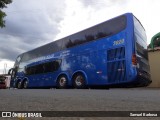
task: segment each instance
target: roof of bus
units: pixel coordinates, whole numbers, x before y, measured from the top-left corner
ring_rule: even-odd
[[[129,13],[125,13],[120,15],[107,20],[97,24],[90,27],[77,32],[69,35],[65,37],[59,39],[46,44],[33,49],[23,53],[18,56],[18,57],[24,54],[35,50],[42,47],[50,44],[56,41],[59,41],[64,39],[68,37],[81,32],[87,30],[91,28],[99,25],[106,22],[118,17],[125,15],[130,15],[128,14],[132,15],[134,14],[127,12]]]

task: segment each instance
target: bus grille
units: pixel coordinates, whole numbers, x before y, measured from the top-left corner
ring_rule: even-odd
[[[126,69],[125,54],[125,48],[123,47],[119,47],[121,48],[118,48],[110,50],[107,51],[107,60],[108,58],[107,66],[108,82],[111,83],[118,83],[122,81],[125,81],[126,79]]]

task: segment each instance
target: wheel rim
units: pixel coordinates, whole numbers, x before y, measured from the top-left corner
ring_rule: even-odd
[[[18,88],[21,88],[21,82],[18,82]]]
[[[75,80],[76,86],[82,86],[83,84],[83,77],[81,76],[77,76]]]
[[[66,81],[67,81],[65,77],[61,77],[59,81],[59,85],[63,87],[64,86],[66,85]]]
[[[24,83],[24,88],[28,88],[27,87],[28,82],[26,80]]]

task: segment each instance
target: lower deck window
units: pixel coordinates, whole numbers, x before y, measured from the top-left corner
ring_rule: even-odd
[[[38,74],[52,72],[57,71],[59,69],[61,62],[61,60],[57,60],[53,61],[45,63],[39,64],[34,66],[26,67],[26,74],[29,75]]]

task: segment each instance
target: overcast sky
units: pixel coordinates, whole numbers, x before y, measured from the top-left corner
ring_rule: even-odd
[[[9,7],[3,10],[7,13],[6,22],[6,27],[2,29],[0,27],[0,74],[4,72],[4,64],[7,64],[7,70],[12,67],[17,56],[18,55],[29,50],[66,36],[84,29],[107,20],[111,18],[127,12],[132,12],[141,22],[146,30],[148,41],[150,44],[150,40],[153,35],[159,32],[160,16],[159,17],[160,0],[13,0],[13,2],[7,6]]]

